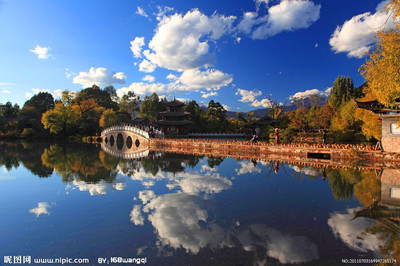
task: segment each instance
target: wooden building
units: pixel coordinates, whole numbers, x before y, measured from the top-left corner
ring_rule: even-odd
[[[382,138],[381,142],[383,151],[388,152],[400,153],[400,98],[396,98],[396,105],[393,107],[389,107],[385,106],[377,101],[377,100],[365,102],[361,102],[355,101],[358,108],[370,110],[375,113],[380,115],[379,119],[380,119],[382,126]]]
[[[157,123],[160,128],[162,132],[163,131],[166,136],[178,136],[187,135],[189,132],[189,127],[193,122],[187,119],[190,114],[191,113],[182,111],[182,108],[185,104],[175,99],[172,101],[164,103],[167,109],[166,111],[160,112],[161,119]]]

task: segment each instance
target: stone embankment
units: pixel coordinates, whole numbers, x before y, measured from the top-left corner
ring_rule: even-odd
[[[374,168],[388,167],[399,168],[400,164],[400,154],[386,153],[380,150],[374,150],[372,146],[358,145],[336,145],[338,144],[316,145],[300,144],[298,143],[277,145],[261,142],[253,144],[247,141],[214,140],[194,139],[152,139],[150,141],[150,150],[157,151],[191,154],[218,157],[228,157],[283,162],[288,161],[301,163],[314,164],[322,166],[333,166],[338,165],[351,167],[356,165]]]

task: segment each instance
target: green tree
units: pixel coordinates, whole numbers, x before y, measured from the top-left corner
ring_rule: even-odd
[[[368,53],[368,59],[364,65],[360,68],[360,72],[366,79],[369,92],[371,92],[379,102],[387,106],[395,107],[395,99],[399,97],[400,93],[400,23],[400,2],[396,0],[392,0],[386,7],[386,13],[390,12],[393,17],[394,28],[387,31],[382,30],[377,33],[377,37],[378,41],[374,49]]]
[[[73,103],[73,101],[75,98],[77,94],[74,92],[67,90],[66,90],[62,92],[62,96],[61,100],[62,102],[65,106],[69,104]]]
[[[195,132],[204,132],[206,128],[206,124],[207,120],[205,115],[206,113],[197,103],[197,102],[193,100],[189,102],[183,107],[183,111],[189,112],[190,114],[188,118],[189,120],[193,122],[193,123],[190,127],[190,131]]]
[[[108,109],[104,111],[100,119],[99,124],[100,127],[104,128],[117,124],[118,120],[118,116],[117,115],[112,109]]]
[[[73,127],[77,125],[78,118],[76,114],[70,106],[65,106],[61,103],[57,103],[53,109],[46,112],[42,115],[41,121],[45,129],[49,129],[51,133],[58,134],[68,135]]]
[[[117,96],[116,89],[111,85],[104,87],[103,90],[103,91],[107,92],[112,100],[116,102],[117,102],[119,97]]]
[[[16,117],[20,108],[18,104],[11,105],[13,104],[9,101],[3,106],[2,111],[3,116],[7,118],[11,118]]]
[[[104,107],[100,107],[94,99],[82,100],[79,104],[74,104],[71,108],[75,113],[78,119],[78,123],[80,126],[80,134],[89,135],[93,135],[98,130],[99,122],[101,116],[105,109]]]
[[[29,100],[25,102],[24,107],[24,108],[30,106],[35,107],[41,114],[45,112],[54,108],[54,100],[53,95],[47,92],[41,92],[37,94],[36,94],[29,99]]]
[[[79,105],[82,101],[92,99],[101,107],[108,109],[112,108],[110,109],[117,110],[118,108],[118,104],[112,100],[109,90],[108,88],[108,91],[104,90],[101,90],[98,86],[94,85],[81,91],[80,91],[74,100],[75,104]]]
[[[341,105],[338,111],[331,121],[333,130],[345,132],[352,131],[360,131],[361,121],[355,117],[355,104],[353,101],[349,101],[342,106]]]
[[[133,92],[129,91],[127,94],[123,95],[120,102],[119,103],[119,107],[120,111],[129,113],[132,119],[133,119],[137,116],[136,115],[140,110],[140,106],[141,100],[140,102],[140,97],[134,94]]]
[[[222,122],[223,121],[226,119],[226,111],[224,107],[218,102],[214,102],[214,100],[211,100],[208,105],[207,112],[207,116],[209,120],[218,120]]]
[[[159,112],[163,110],[163,106],[162,101],[161,103],[158,96],[155,92],[150,96],[146,96],[142,103],[140,107],[139,117],[145,118],[145,117],[152,121],[157,121]]]
[[[265,98],[268,100],[270,106],[268,109],[267,115],[273,119],[276,120],[278,120],[283,113],[287,102],[286,100],[283,104],[279,102],[276,100],[272,99],[271,95],[270,95]]]
[[[334,82],[334,84],[331,90],[330,95],[327,101],[329,105],[333,110],[338,111],[340,106],[346,103],[351,99],[355,99],[359,98],[363,96],[362,91],[360,88],[355,88],[353,82],[350,78],[350,77],[339,76]]]

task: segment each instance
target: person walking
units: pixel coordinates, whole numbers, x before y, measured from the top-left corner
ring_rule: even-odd
[[[280,144],[279,137],[279,133],[278,128],[275,128],[275,144]]]
[[[326,142],[326,134],[325,130],[321,130],[322,134],[322,144],[325,144]]]

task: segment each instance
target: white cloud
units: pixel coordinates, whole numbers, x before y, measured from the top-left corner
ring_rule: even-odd
[[[188,69],[190,70],[185,70],[179,78],[179,81],[184,85],[188,87],[188,89],[200,89],[204,88],[209,90],[214,89],[218,90],[222,87],[229,85],[233,79],[231,75],[227,74],[215,69],[208,69],[204,71],[197,69]]]
[[[17,84],[11,83],[0,83],[0,86],[13,86]]]
[[[173,11],[174,9],[173,7],[165,6],[157,6],[158,12],[157,16],[157,20],[160,21],[169,13]]]
[[[134,92],[137,95],[147,95],[151,94],[155,91],[158,95],[162,94],[165,94],[167,88],[165,84],[159,83],[151,83],[135,82],[137,83],[133,83],[127,87],[122,88],[117,90],[117,94],[120,98],[121,97],[125,94],[126,94],[130,91]]]
[[[50,47],[42,47],[38,45],[36,45],[36,47],[29,51],[37,55],[39,59],[47,59],[51,57],[51,54],[49,54]]]
[[[258,15],[258,13],[254,12],[246,12],[243,14],[243,18],[238,25],[237,28],[239,31],[244,33],[245,34],[250,34],[252,30],[253,26],[261,22],[259,21],[261,20],[257,19]],[[265,17],[264,21],[265,21],[267,17]]]
[[[240,168],[236,168],[235,171],[238,174],[236,175],[250,174],[248,173],[252,174],[261,173],[262,170],[258,167],[256,165],[255,167],[253,163],[247,160],[246,161],[242,161],[238,162]]]
[[[388,29],[393,27],[393,16],[388,19],[388,15],[383,10],[384,5],[390,1],[387,0],[380,3],[376,9],[376,13],[372,14],[368,12],[355,16],[348,20],[342,25],[337,27],[331,37],[329,42],[332,47],[332,50],[336,53],[345,52],[349,58],[350,57],[362,58],[367,51],[369,51],[376,41],[375,37],[377,31],[383,29],[383,28]]]
[[[54,90],[53,94],[52,92],[53,98],[58,98],[62,97],[62,90],[60,89],[56,90]]]
[[[57,98],[62,96],[62,90],[54,90],[52,93],[50,90],[46,89],[42,89],[32,88],[32,93],[27,92],[25,95],[26,98],[30,98],[36,94],[39,94],[41,92],[46,92],[52,94],[53,98]]]
[[[211,168],[208,164],[203,164],[201,167],[201,168],[200,172],[204,173],[205,172],[216,172],[218,167],[216,166],[213,167],[215,168]]]
[[[312,95],[316,95],[322,97],[329,97],[331,89],[332,88],[328,88],[327,90],[321,91],[317,89],[307,90],[303,92],[298,92],[293,95],[288,98],[290,99],[302,99],[310,97]]]
[[[126,187],[124,178],[119,178],[113,183],[108,183],[103,180],[97,183],[87,183],[83,181],[79,180],[74,180],[72,184],[73,186],[78,188],[80,192],[81,191],[88,191],[91,196],[98,195],[103,195],[107,194],[107,192],[115,190],[122,190]]]
[[[145,190],[147,191],[139,191],[139,196],[138,196],[141,201],[142,201],[144,205],[145,204],[157,196],[155,195],[154,191],[150,190]]]
[[[258,107],[262,107],[267,108],[271,107],[271,103],[270,100],[266,99],[258,100],[255,98],[262,95],[262,92],[256,90],[250,91],[238,88],[235,94],[235,95],[239,95],[242,97],[239,101],[246,103],[251,103],[251,106]]]
[[[375,223],[368,219],[363,217],[359,217],[354,220],[350,220],[353,218],[353,214],[354,209],[347,209],[347,213],[343,214],[336,212],[333,213],[328,220],[328,225],[330,226],[335,237],[340,238],[346,245],[355,250],[361,252],[374,251],[378,252],[382,243],[377,237],[377,236],[365,233],[365,229],[370,227]]]
[[[317,5],[312,2],[307,0],[282,0],[279,4],[268,8],[268,14],[259,17],[258,8],[264,2],[267,8],[269,1],[260,1],[256,0],[257,12],[245,12],[242,19],[238,25],[237,30],[246,34],[251,34],[252,39],[264,39],[278,34],[284,31],[291,31],[309,27],[319,19],[321,5]]]
[[[221,105],[223,106],[225,110],[230,111],[231,109],[228,105],[224,104]]]
[[[30,213],[33,213],[38,217],[43,214],[47,214],[48,215],[50,214],[48,210],[48,208],[50,208],[49,204],[46,202],[39,202],[37,207],[29,210]]]
[[[136,14],[140,15],[144,17],[148,17],[147,13],[143,10],[144,9],[138,6],[137,9]]]
[[[261,96],[263,92],[255,90],[251,91],[246,90],[238,88],[236,93],[235,94],[235,95],[239,95],[242,97],[239,101],[243,102],[244,103],[251,102],[255,101],[257,96]]]
[[[187,103],[191,101],[193,99],[185,98],[177,98],[175,99],[181,102]],[[160,98],[167,97],[165,96],[160,96]]]
[[[266,4],[264,5],[268,6],[270,0],[255,0],[255,2],[258,9],[262,4]]]
[[[66,77],[69,79],[73,76],[74,76],[77,74],[73,72],[68,68],[66,68],[65,73]]]
[[[266,99],[262,99],[261,101],[257,100],[255,100],[252,104],[251,102],[251,106],[258,107],[270,108],[272,106],[270,100]]]
[[[214,14],[210,17],[202,14],[197,8],[188,12],[184,15],[176,14],[169,16],[164,16],[159,23],[155,34],[149,44],[150,49],[143,52],[147,59],[157,66],[173,70],[182,71],[193,68],[197,68],[209,66],[215,62],[214,57],[210,52],[209,40],[214,41],[219,39],[224,34],[231,30],[233,21],[237,18],[232,16],[226,17],[222,15]]]
[[[8,94],[12,93],[8,90],[4,90],[1,92]]]
[[[295,165],[287,165],[295,171],[299,173],[302,173],[308,176],[312,176],[317,177],[322,175],[322,172],[316,168],[310,167],[299,167]]]
[[[179,77],[173,74],[169,74],[166,78],[172,81],[166,84],[158,83],[132,83],[129,87],[120,89],[118,95],[124,92],[133,91],[137,94],[145,95],[155,92],[159,95],[173,92],[174,93],[181,93],[193,91],[197,91],[203,88],[209,90],[217,90],[224,86],[229,85],[233,80],[232,76],[215,69],[208,69],[204,71],[197,69],[191,69],[183,72]],[[152,76],[146,76],[146,81],[152,82]],[[208,95],[210,96],[217,95],[214,91]]]
[[[151,83],[155,81],[155,77],[150,75],[147,75],[141,80],[146,81]]]
[[[112,84],[126,84],[126,75],[122,72],[107,71],[107,69],[102,67],[97,68],[91,67],[89,72],[80,72],[77,76],[73,78],[73,83],[80,84],[82,85],[82,88],[90,87],[94,84],[100,87],[103,87]]]
[[[169,246],[175,249],[184,248],[188,252],[196,254],[204,247],[209,246],[212,248],[224,246],[224,232],[221,227],[208,221],[208,210],[204,208],[208,205],[206,200],[198,196],[184,193],[176,193],[172,194],[166,194],[158,197],[152,200],[142,209],[146,212],[153,212],[147,217],[155,228],[159,238],[159,244],[163,246]]]
[[[244,250],[249,251],[254,251],[259,245],[267,249],[267,255],[278,260],[282,264],[292,263],[291,264],[307,262],[319,258],[318,251],[316,244],[312,242],[304,236],[296,236],[285,234],[275,229],[259,224],[252,225],[246,230],[238,233],[238,238]]]
[[[170,184],[169,187],[170,189],[177,186],[181,187],[182,191],[189,194],[198,194],[201,192],[208,194],[212,194],[219,193],[224,190],[228,189],[232,186],[232,182],[226,178],[222,177],[217,173],[212,173],[210,172],[206,174],[190,173],[186,173],[180,174],[177,177],[176,175],[175,184]]]
[[[144,37],[137,37],[132,41],[130,42],[131,46],[130,48],[133,53],[134,57],[136,58],[140,58],[142,56],[141,51],[142,53],[142,48],[145,44],[144,39]]]
[[[147,73],[151,73],[155,71],[156,65],[145,59],[139,64],[139,71]]]
[[[136,225],[144,225],[144,219],[141,214],[140,205],[135,205],[132,210],[130,214],[130,221]]]
[[[207,92],[202,92],[201,91],[202,95],[201,97],[206,98],[213,96],[217,96],[218,94],[217,92],[213,92],[205,93]]]

